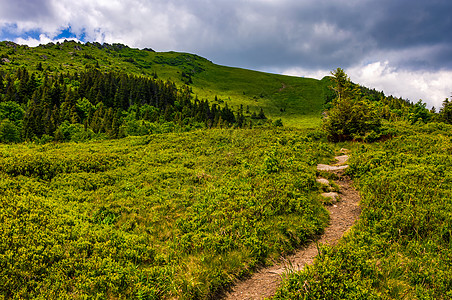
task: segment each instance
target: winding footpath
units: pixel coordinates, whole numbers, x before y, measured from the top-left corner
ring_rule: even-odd
[[[337,163],[333,165],[327,165],[319,164],[316,169],[320,171],[332,172],[338,175],[338,180],[334,181],[339,188],[339,192],[332,191],[329,180],[322,178],[316,179],[328,192],[321,194],[332,204],[327,207],[330,214],[330,224],[325,230],[324,234],[320,236],[318,240],[309,244],[304,248],[300,249],[294,254],[283,259],[275,265],[262,269],[246,280],[238,282],[224,298],[228,300],[237,299],[263,299],[273,296],[281,283],[281,274],[289,272],[302,270],[306,264],[311,264],[318,253],[317,244],[326,244],[335,245],[344,234],[353,224],[358,219],[360,212],[359,204],[360,198],[359,193],[353,188],[351,180],[346,176],[342,176],[343,172],[348,166],[346,164],[348,157],[346,148],[340,150],[345,154],[335,157]]]

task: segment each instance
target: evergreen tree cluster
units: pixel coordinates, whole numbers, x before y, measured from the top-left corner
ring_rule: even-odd
[[[222,126],[244,126],[246,122],[241,110],[235,113],[226,105],[222,107],[193,97],[190,88],[186,86],[179,88],[171,81],[163,81],[157,78],[143,77],[114,72],[103,73],[94,67],[79,73],[64,73],[30,72],[23,67],[12,73],[0,72],[0,128],[7,127],[9,136],[16,132],[13,138],[3,138],[2,142],[11,142],[19,140],[31,140],[45,136],[59,140],[68,139],[71,130],[83,131],[87,134],[105,134],[112,139],[130,134],[149,133],[151,124],[170,124],[186,128],[194,125],[207,127]]]
[[[378,110],[372,105],[372,101],[365,96],[359,86],[353,84],[342,68],[337,68],[332,74],[333,76],[334,86],[331,87],[335,92],[337,96],[333,101],[333,106],[328,112],[327,116],[323,121],[323,127],[327,134],[329,140],[335,142],[340,142],[348,140],[372,140],[381,136],[381,121],[378,114]]]
[[[442,106],[440,109],[438,117],[438,120],[448,124],[452,124],[452,101],[450,101],[447,97],[443,102]]]
[[[377,109],[380,117],[386,120],[394,120],[403,119],[410,111],[414,105],[409,100],[392,96],[393,95],[386,96],[383,91],[378,91],[375,89],[371,89],[361,85],[351,82],[345,73],[340,67],[340,70],[336,77],[337,69],[332,73],[333,77],[329,78],[333,84],[328,91],[325,92],[325,108],[330,109],[334,106],[335,100],[340,100],[339,95],[345,94],[345,96],[350,96],[351,91],[353,93],[353,97],[365,98],[370,103]]]
[[[366,99],[376,104],[376,107],[378,110],[381,118],[388,120],[395,120],[400,119],[407,115],[414,105],[410,101],[406,99],[394,97],[393,95],[387,96],[382,91],[378,91],[375,89],[370,89],[363,86],[357,85],[354,89],[355,94],[357,94],[361,97]]]

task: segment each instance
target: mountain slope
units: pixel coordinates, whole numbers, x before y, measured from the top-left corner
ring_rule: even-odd
[[[178,86],[188,84],[196,96],[222,106],[227,105],[237,111],[241,106],[246,117],[263,109],[268,118],[274,119],[281,118],[285,125],[300,127],[313,127],[320,123],[320,115],[327,92],[328,80],[321,80],[279,75],[217,65],[206,59],[192,54],[173,52],[155,52],[151,49],[138,50],[119,44],[110,44],[88,43],[84,44],[70,41],[59,44],[51,43],[32,48],[15,44],[11,42],[0,42],[1,70],[12,70],[22,66],[30,70],[46,69],[50,72],[63,72],[82,71],[88,68],[98,68],[103,71],[120,71],[135,75],[150,76],[157,76],[162,79],[174,81]]]

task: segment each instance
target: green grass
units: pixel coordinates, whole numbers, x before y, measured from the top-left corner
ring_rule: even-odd
[[[249,273],[256,267],[293,250],[321,232],[328,222],[328,215],[319,198],[315,175],[316,164],[330,160],[333,151],[329,144],[313,140],[317,133],[297,130],[215,130],[173,133],[95,142],[39,145],[33,144],[0,145],[0,283],[0,297],[11,298],[105,298],[109,299],[206,298],[239,277]]]
[[[285,126],[304,128],[316,128],[320,123],[321,113],[330,81],[273,74],[217,65],[204,58],[192,54],[173,52],[153,52],[129,48],[113,49],[99,49],[93,45],[92,46],[68,42],[58,45],[30,48],[26,46],[11,45],[6,42],[0,42],[0,57],[8,57],[11,63],[0,65],[0,69],[13,70],[22,66],[34,71],[40,62],[44,69],[48,68],[52,72],[81,71],[88,67],[94,67],[98,65],[101,70],[108,71],[122,71],[127,73],[145,76],[151,76],[156,72],[161,79],[174,81],[178,86],[182,86],[187,79],[182,77],[183,73],[188,74],[192,81],[190,85],[194,93],[201,99],[206,99],[213,101],[217,95],[219,101],[215,104],[232,106],[237,111],[242,104],[245,113],[249,108],[248,116],[263,109],[266,115],[273,120],[280,118]]]
[[[308,126],[312,128],[316,127],[320,122],[320,113],[323,107],[324,91],[325,88],[323,82],[314,79],[277,75],[247,70],[243,69],[215,66],[199,74],[194,77],[194,92],[198,95],[207,97],[214,94],[231,107],[238,107],[242,104],[245,111],[248,106],[251,112],[258,111],[261,107],[269,117],[273,119],[281,118],[285,125],[297,127],[304,127]]]

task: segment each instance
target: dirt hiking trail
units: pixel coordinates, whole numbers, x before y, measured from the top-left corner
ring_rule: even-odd
[[[318,253],[317,244],[326,244],[335,245],[343,235],[353,224],[358,219],[360,212],[360,208],[358,205],[360,198],[359,193],[353,188],[351,180],[346,176],[342,175],[344,171],[348,166],[346,164],[348,157],[346,149],[341,149],[342,155],[334,158],[338,161],[332,165],[325,165],[319,164],[316,168],[320,171],[332,172],[338,175],[338,179],[334,181],[339,188],[339,192],[335,191],[328,180],[324,178],[318,178],[317,180],[323,187],[326,192],[322,194],[328,201],[331,205],[326,206],[330,213],[330,223],[318,240],[307,245],[281,261],[274,265],[260,270],[247,279],[239,282],[233,287],[230,292],[226,293],[223,299],[231,300],[234,299],[263,299],[273,296],[281,283],[281,274],[293,271],[299,271],[307,264],[311,264]]]

